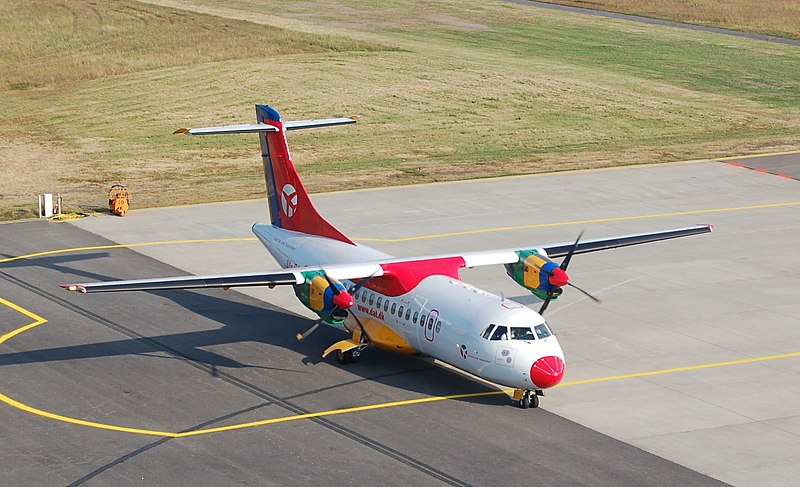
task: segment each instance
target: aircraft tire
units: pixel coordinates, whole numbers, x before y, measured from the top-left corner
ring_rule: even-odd
[[[352,356],[353,355],[348,352],[344,352],[340,350],[337,350],[337,352],[336,357],[339,363],[343,365],[350,363]]]
[[[519,407],[523,409],[527,409],[529,408],[531,404],[530,399],[530,394],[526,392],[526,393],[518,402]]]
[[[539,399],[538,395],[533,394],[530,400],[530,407],[533,408],[538,408],[539,406]]]

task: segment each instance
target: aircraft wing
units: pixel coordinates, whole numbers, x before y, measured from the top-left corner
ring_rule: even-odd
[[[373,275],[382,275],[379,264],[363,264],[334,265],[327,267],[307,267],[287,269],[257,273],[248,273],[202,276],[186,276],[98,282],[69,284],[59,285],[66,290],[87,293],[125,291],[148,291],[178,289],[176,290],[211,288],[223,288],[261,286],[295,285],[307,282],[304,273],[315,273],[321,271],[336,279],[354,279],[366,277]]]
[[[397,273],[398,265],[415,263],[435,266],[437,262],[447,262],[446,268],[455,273],[458,268],[517,263],[520,258],[518,251],[535,250],[552,258],[565,257],[575,242],[565,242],[535,247],[516,248],[405,258],[395,258],[361,263],[303,267],[265,272],[206,276],[188,276],[86,283],[61,285],[65,290],[83,292],[144,291],[175,289],[224,288],[254,286],[298,285],[306,282],[308,273],[312,275],[322,272],[335,279],[361,279]],[[587,240],[578,243],[574,255],[708,233],[714,230],[712,225],[699,225],[689,227]]]
[[[565,257],[574,245],[574,241],[546,245],[492,250],[475,251],[456,254],[445,254],[420,257],[388,259],[376,263],[384,265],[409,262],[441,260],[459,258],[463,259],[464,263],[461,267],[476,267],[490,265],[510,264],[518,261],[520,257],[518,252],[536,250],[539,254],[543,253],[551,258]],[[653,232],[649,232],[580,241],[573,254],[581,254],[684,237],[709,233],[713,231],[713,225],[698,225],[689,227],[678,228]]]
[[[573,254],[581,254],[671,239],[708,233],[713,232],[713,225],[698,225],[690,227],[678,228],[653,232],[649,232],[580,241]],[[527,250],[536,250],[544,253],[551,258],[565,257],[575,242],[564,242],[555,244],[549,244],[541,246],[490,251],[479,251],[462,254],[465,260],[466,267],[472,267],[496,264],[507,264],[517,262],[519,257],[517,252]]]

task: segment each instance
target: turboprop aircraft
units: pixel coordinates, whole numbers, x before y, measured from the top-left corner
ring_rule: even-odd
[[[297,339],[303,339],[323,322],[347,332],[350,336],[333,344],[322,353],[323,358],[334,352],[340,364],[358,361],[365,348],[374,347],[399,353],[427,355],[493,383],[514,388],[513,398],[522,408],[537,407],[544,390],[560,383],[565,371],[564,355],[552,328],[541,315],[568,285],[596,299],[571,283],[566,271],[573,255],[711,232],[711,224],[582,241],[528,247],[403,258],[398,258],[354,242],[324,219],[315,209],[294,166],[286,137],[286,131],[355,123],[354,119],[342,118],[283,122],[278,111],[266,105],[256,105],[257,124],[181,129],[175,132],[190,136],[253,133],[259,136],[266,182],[271,223],[254,223],[252,231],[283,269],[275,271],[205,276],[188,276],[61,285],[69,291],[91,292],[242,287],[292,285],[300,302],[320,317],[314,325]],[[538,312],[514,301],[484,291],[460,280],[459,269],[501,264],[514,281],[543,300]],[[552,259],[564,258],[560,264]]]

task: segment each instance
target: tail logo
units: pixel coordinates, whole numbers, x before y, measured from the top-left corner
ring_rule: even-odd
[[[290,218],[295,214],[297,207],[298,196],[295,188],[290,184],[285,184],[282,189],[281,200],[281,204],[284,215],[285,214]]]

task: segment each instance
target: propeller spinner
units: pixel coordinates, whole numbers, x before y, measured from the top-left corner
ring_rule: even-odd
[[[583,289],[571,283],[566,270],[576,250],[584,232],[581,231],[576,240],[568,252],[565,258],[559,266],[549,271],[543,267],[539,267],[540,272],[544,273],[548,276],[548,280],[552,287],[548,290],[547,295],[538,313],[543,314],[553,297],[559,295],[563,286],[570,286],[576,289],[597,303],[602,301]]]
[[[332,302],[334,306],[329,312],[319,318],[308,330],[303,333],[298,333],[296,336],[297,340],[302,340],[315,331],[321,323],[331,318],[334,314],[350,308],[354,305],[354,300],[353,296],[365,285],[369,282],[373,275],[361,280],[357,285],[352,287],[349,291],[340,288],[341,284],[336,281],[324,272],[322,275],[328,283],[333,293]],[[366,337],[366,333],[357,317],[353,315],[357,323]]]

